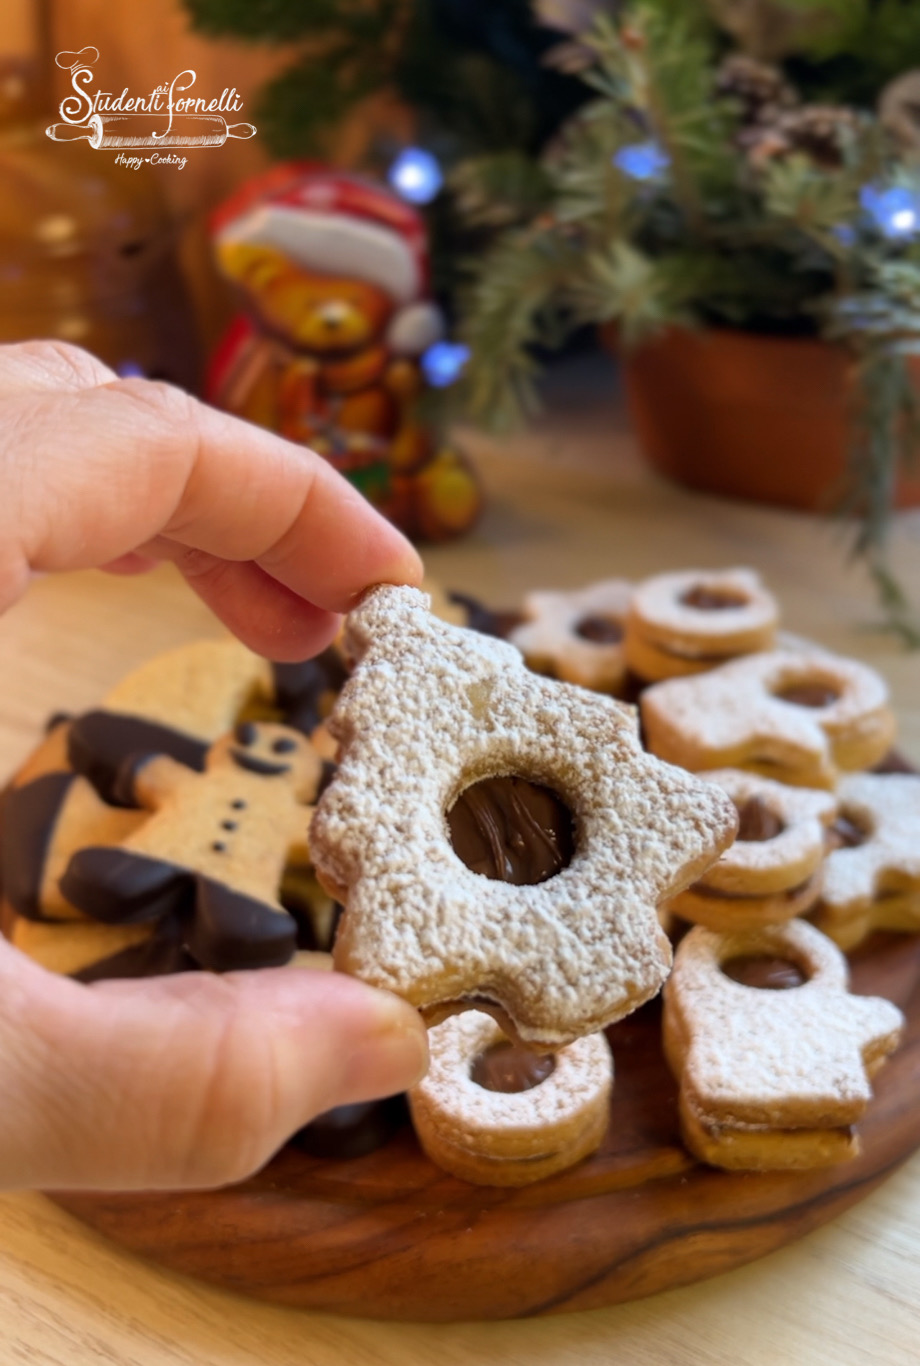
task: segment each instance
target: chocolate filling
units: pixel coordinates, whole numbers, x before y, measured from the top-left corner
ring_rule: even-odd
[[[680,604],[704,611],[714,611],[744,607],[748,604],[748,599],[740,593],[727,589],[709,588],[702,584],[698,584],[687,590],[679,600]]]
[[[605,645],[615,644],[622,640],[624,634],[622,621],[613,616],[600,614],[590,614],[583,617],[575,624],[574,632],[578,637],[593,643]]]
[[[538,884],[555,875],[571,862],[575,844],[572,815],[560,798],[550,789],[513,775],[486,779],[472,785],[462,793],[447,816],[452,847],[467,867],[483,876],[519,885]]]
[[[845,812],[841,810],[828,830],[829,840],[832,848],[855,848],[865,843],[869,836],[870,832],[866,830],[855,820]]]
[[[740,804],[736,804],[739,817],[739,829],[736,837],[739,842],[766,842],[778,836],[785,828],[784,824],[774,812],[767,807],[762,798],[755,795]]]
[[[785,686],[775,692],[773,696],[788,703],[809,708],[820,709],[830,705],[839,699],[840,695],[839,691],[831,685],[818,681],[809,682],[807,680]]]
[[[790,989],[802,985],[807,979],[796,964],[777,956],[763,954],[738,955],[721,964],[722,973],[739,984],[759,989],[780,990]]]
[[[499,1041],[476,1056],[470,1068],[470,1077],[475,1084],[487,1090],[509,1094],[527,1091],[539,1085],[550,1076],[555,1069],[555,1059],[552,1054],[538,1055],[510,1041]]]

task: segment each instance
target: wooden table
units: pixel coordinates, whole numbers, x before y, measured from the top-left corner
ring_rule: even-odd
[[[794,1361],[811,1366],[914,1362],[920,1327],[920,1154],[869,1198],[833,1223],[760,1262],[711,1281],[617,1308],[530,1322],[442,1325],[379,1324],[283,1310],[236,1298],[139,1263],[90,1233],[36,1194],[0,1197],[0,1362],[66,1366],[111,1363],[121,1366],[383,1366],[484,1366],[594,1366],[675,1363],[739,1366]],[[527,586],[572,587],[605,575],[642,576],[658,570],[743,563],[759,568],[784,604],[787,628],[877,665],[890,680],[905,750],[920,760],[920,660],[871,628],[878,615],[863,573],[844,562],[844,532],[812,517],[719,502],[664,485],[637,460],[617,403],[589,385],[568,387],[537,431],[503,444],[474,441],[491,502],[476,536],[428,554],[429,569],[443,584],[474,593],[493,606],[513,605]],[[207,614],[169,569],[140,581],[91,574],[35,582],[25,600],[0,623],[0,656],[6,664],[0,707],[0,770],[7,772],[32,746],[51,710],[87,708],[123,672],[155,651],[216,629]],[[905,580],[920,586],[920,513],[902,517],[896,534],[896,561]]]

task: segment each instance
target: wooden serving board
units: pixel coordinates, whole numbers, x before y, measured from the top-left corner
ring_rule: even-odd
[[[226,1191],[175,1195],[54,1195],[57,1203],[125,1248],[168,1267],[240,1292],[285,1304],[382,1319],[463,1320],[541,1315],[610,1305],[702,1279],[756,1259],[829,1220],[866,1195],[920,1144],[920,937],[877,935],[851,959],[854,991],[887,996],[908,1016],[904,1042],[875,1078],[875,1097],[860,1130],[864,1151],[854,1162],[808,1173],[729,1174],[697,1164],[680,1145],[676,1122],[676,1090],[660,1049],[660,1006],[654,1002],[608,1031],[617,1067],[609,1133],[598,1154],[562,1175],[520,1190],[477,1188],[445,1175],[424,1158],[408,1126],[374,1154],[346,1162],[315,1159],[287,1147],[258,1177]]]

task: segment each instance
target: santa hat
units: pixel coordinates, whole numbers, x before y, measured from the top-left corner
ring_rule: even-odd
[[[271,246],[308,270],[365,281],[384,290],[397,306],[386,338],[396,354],[418,355],[442,335],[444,329],[441,311],[426,297],[429,286],[427,238],[424,222],[414,209],[374,182],[303,161],[279,166],[252,181],[217,210],[210,221],[215,244],[243,243]]]

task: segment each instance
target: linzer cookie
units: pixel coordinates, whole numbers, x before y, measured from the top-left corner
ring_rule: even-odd
[[[432,1023],[460,1010],[475,1006],[494,1015],[510,1035],[534,1047],[557,1048],[630,1012],[657,992],[668,971],[671,949],[657,919],[658,904],[698,878],[733,837],[737,821],[734,805],[721,791],[642,752],[633,711],[609,698],[532,674],[514,646],[438,621],[417,589],[382,586],[370,592],[346,623],[346,647],[357,665],[328,723],[342,746],[338,774],[319,802],[311,829],[311,850],[320,881],[346,907],[333,948],[337,967],[404,996]]]
[[[716,770],[702,775],[722,788],[737,806],[740,827],[735,842],[696,884],[680,893],[669,904],[669,909],[684,919],[721,931],[756,929],[763,925],[783,922],[808,910],[819,896],[828,829],[836,814],[838,805],[828,792],[792,787],[737,770]]]
[[[692,928],[676,949],[674,968],[665,991],[664,1041],[667,1060],[680,1085],[679,1105],[682,1136],[689,1149],[703,1161],[723,1168],[763,1170],[822,1166],[853,1157],[859,1152],[859,1138],[852,1128],[865,1113],[872,1094],[869,1080],[898,1042],[904,1022],[900,1011],[886,1000],[849,994],[846,960],[834,944],[810,924],[797,920],[753,932],[721,935],[701,927]]]
[[[482,1185],[515,1186],[546,1178],[582,1160],[599,1146],[608,1127],[614,1064],[603,1033],[586,1037],[543,1057],[509,1041],[493,1018],[475,1010],[442,1022],[430,1031],[430,1066],[427,1075],[409,1094],[410,1112],[421,1146],[434,1163],[464,1180]]]
[[[855,774],[842,781],[838,789],[839,814],[830,832],[836,846],[827,857],[816,923],[844,950],[852,949],[874,930],[920,931],[920,774]]]
[[[610,579],[570,592],[530,592],[523,600],[524,622],[510,633],[508,639],[521,651],[530,667],[569,682],[602,692],[618,693],[624,688],[626,669],[623,641],[626,614],[632,597],[632,585],[620,579]]]
[[[772,651],[747,656],[696,677],[665,680],[644,691],[641,701],[642,720],[649,749],[662,758],[695,771],[725,767],[742,768],[793,785],[832,789],[842,771],[871,767],[889,750],[896,729],[884,680],[869,666],[825,652]]]
[[[183,943],[197,965],[217,971],[287,963],[296,948],[296,924],[277,899],[284,869],[291,862],[307,863],[306,829],[322,776],[322,762],[304,735],[276,724],[245,722],[210,748],[202,774],[163,754],[147,758],[120,776],[134,803],[150,814],[116,846],[87,846],[72,855],[60,883],[64,896],[91,918],[110,924],[154,923],[173,917],[183,923]]]
[[[626,622],[624,649],[629,668],[642,679],[653,681],[703,672],[740,655],[773,648],[778,620],[777,603],[752,570],[739,568],[721,571],[696,570],[662,574],[641,582],[635,590]]]

